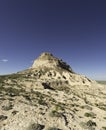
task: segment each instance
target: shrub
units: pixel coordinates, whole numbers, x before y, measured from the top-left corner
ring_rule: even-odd
[[[89,117],[95,118],[96,114],[92,112],[88,113],[85,113],[84,116]]]
[[[12,109],[13,107],[13,105],[11,104],[9,104],[5,106],[2,106],[2,110],[3,110],[7,111]]]
[[[7,119],[9,117],[2,115],[0,115],[0,120],[2,121]]]
[[[95,130],[96,124],[96,123],[91,120],[87,121],[89,122],[80,122],[81,127],[85,128],[83,129]]]
[[[32,125],[31,123],[27,129],[28,130],[43,130],[45,126],[37,123],[33,123]]]
[[[102,130],[106,130],[106,127],[101,127],[104,129]]]
[[[91,120],[90,120],[85,124],[89,127],[97,126],[96,125],[96,123]]]
[[[46,130],[61,130],[61,129],[54,127],[50,127]]]
[[[50,112],[50,116],[53,117],[61,117],[63,115],[61,113],[55,110],[53,110]]]
[[[19,112],[15,110],[11,113],[14,115],[15,115]]]

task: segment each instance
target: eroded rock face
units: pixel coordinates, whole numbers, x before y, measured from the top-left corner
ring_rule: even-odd
[[[53,68],[57,68],[58,69],[59,68],[67,70],[73,72],[70,66],[61,60],[55,57],[51,54],[46,52],[42,53],[38,58],[38,59],[35,60],[32,66],[32,68],[43,67]]]
[[[106,86],[100,85],[95,81],[89,79],[85,76],[80,75],[73,72],[70,66],[65,63],[61,60],[55,57],[49,53],[42,53],[34,63],[31,68],[15,74],[4,76],[0,76],[0,130],[82,130],[86,129],[91,130],[101,130],[106,128],[106,99]]]

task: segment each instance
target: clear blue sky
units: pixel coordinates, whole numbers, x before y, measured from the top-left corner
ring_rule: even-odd
[[[53,53],[57,57],[61,58],[68,63],[72,67],[75,72],[86,75],[90,78],[95,79],[100,79],[106,80],[106,0],[0,0],[0,74],[6,74],[16,72],[27,68],[31,66],[33,60],[38,57],[40,53],[47,51]]]

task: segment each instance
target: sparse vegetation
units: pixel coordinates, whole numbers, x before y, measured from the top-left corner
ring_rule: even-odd
[[[5,82],[5,86],[1,85],[3,86],[0,86],[0,93],[5,93],[7,95],[12,96],[10,97],[19,96],[22,92],[26,91],[19,86],[21,85],[16,84],[18,85],[12,84],[7,85]]]
[[[23,93],[23,89],[18,89],[10,87],[8,88],[6,88],[7,95],[10,95],[11,97],[14,96],[19,96],[22,91]]]
[[[52,110],[49,115],[52,117],[61,117],[62,115],[63,114],[55,110]]]
[[[89,117],[95,118],[96,116],[96,114],[92,112],[88,112],[90,113],[85,113],[84,116]]]
[[[27,129],[28,130],[43,130],[45,126],[37,123],[33,123],[32,125],[31,123]]]
[[[11,104],[7,104],[9,105],[2,106],[2,110],[8,111],[12,109],[13,107],[13,105]]]
[[[3,115],[0,115],[0,121],[6,120],[8,117]]]
[[[15,110],[11,113],[14,115],[15,115],[19,112]]]
[[[97,104],[99,103],[95,103],[96,106],[101,109],[105,111],[106,111],[106,104],[102,103]]]
[[[106,127],[103,126],[103,128],[102,126],[103,130],[106,130]]]
[[[46,130],[61,130],[61,129],[54,127],[50,127]]]
[[[6,81],[6,80],[10,79],[10,80],[23,78],[25,77],[24,74],[20,74],[16,73],[18,74],[13,74],[0,76],[0,82]]]
[[[96,124],[94,121],[90,120],[86,123],[88,127],[92,127],[97,125]]]
[[[65,105],[59,102],[55,105],[55,110],[58,111],[64,111],[65,106],[63,106]]]
[[[103,118],[106,119],[106,117]]]
[[[80,107],[83,109],[92,110],[92,107],[88,105],[85,105]]]
[[[38,104],[47,106],[47,104],[45,100],[41,98],[42,99],[38,99]]]
[[[90,120],[86,122],[82,122],[80,123],[81,127],[85,128],[83,129],[95,130],[96,125],[97,126],[96,124],[97,123],[91,120]]]
[[[97,81],[98,83],[103,84],[105,85],[106,83],[106,81]]]

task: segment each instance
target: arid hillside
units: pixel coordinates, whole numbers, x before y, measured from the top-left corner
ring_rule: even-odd
[[[94,81],[89,79],[85,76],[80,75],[74,72],[70,66],[62,60],[55,57],[49,53],[42,53],[34,62],[31,68],[25,70],[14,74],[8,75],[0,76],[0,130],[106,130],[106,85],[102,85]]]

